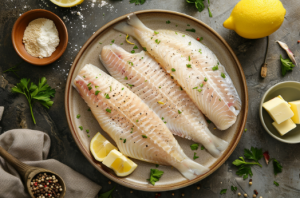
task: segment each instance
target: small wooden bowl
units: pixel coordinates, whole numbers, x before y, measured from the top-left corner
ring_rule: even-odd
[[[12,34],[12,42],[15,49],[19,56],[27,62],[38,66],[42,66],[47,65],[54,62],[55,61],[63,54],[66,49],[68,41],[68,34],[67,29],[64,23],[58,16],[51,12],[46,10],[40,9],[36,9],[27,12],[23,14],[18,18],[13,27]],[[32,56],[26,51],[25,46],[23,43],[23,38],[24,32],[29,23],[34,20],[39,18],[44,18],[52,20],[55,24],[58,31],[59,35],[60,42],[56,49],[50,57],[42,58],[42,59],[35,57]]]

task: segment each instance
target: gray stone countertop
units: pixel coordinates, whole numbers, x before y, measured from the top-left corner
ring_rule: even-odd
[[[129,0],[118,1],[108,0],[85,0],[81,5],[71,8],[61,8],[53,4],[48,0],[0,0],[0,106],[6,106],[0,125],[4,131],[16,128],[29,128],[43,131],[49,134],[52,141],[50,157],[58,160],[103,186],[102,193],[116,186],[113,197],[120,198],[146,198],[155,197],[155,193],[151,193],[133,190],[111,182],[91,165],[80,152],[71,135],[67,122],[64,109],[64,95],[66,80],[72,63],[80,48],[93,33],[109,21],[127,13],[134,11],[149,9],[166,9],[185,13],[203,21],[219,33],[230,45],[239,59],[244,70],[247,81],[249,96],[249,112],[246,126],[248,130],[243,135],[237,147],[228,160],[216,171],[211,175],[198,183],[176,191],[162,192],[160,197],[183,197],[193,198],[200,197],[238,197],[238,195],[230,190],[231,185],[238,186],[238,192],[247,193],[248,197],[252,197],[254,188],[259,192],[258,197],[262,196],[264,198],[299,197],[300,193],[299,175],[300,171],[300,144],[286,144],[273,139],[263,128],[258,117],[260,99],[267,89],[278,82],[291,80],[298,81],[300,76],[299,67],[295,67],[293,72],[289,72],[285,77],[281,77],[279,55],[287,57],[286,53],[275,43],[276,39],[287,43],[299,62],[299,52],[300,44],[296,44],[300,37],[299,33],[300,27],[300,2],[296,0],[283,0],[283,4],[287,11],[284,22],[280,29],[270,36],[270,45],[267,59],[268,65],[268,75],[266,79],[260,79],[260,70],[265,51],[266,39],[249,40],[240,37],[235,32],[223,28],[222,23],[230,15],[231,11],[238,0],[225,0],[221,1],[211,0],[210,8],[214,17],[209,18],[207,9],[199,13],[192,4],[187,4],[185,0],[146,0],[145,4],[137,6],[129,3]],[[22,61],[13,48],[11,40],[11,32],[14,23],[21,14],[32,9],[46,9],[53,12],[63,19],[68,29],[69,41],[67,49],[59,60],[45,67],[37,67]],[[35,105],[33,109],[37,122],[35,126],[32,121],[27,102],[21,94],[12,94],[10,89],[20,81],[13,73],[2,73],[7,69],[21,62],[18,73],[21,78],[29,78],[36,82],[40,78],[44,76],[48,79],[50,86],[55,88],[57,93],[54,99],[54,105],[48,111],[40,105]],[[235,174],[236,168],[230,163],[242,155],[244,149],[252,146],[261,148],[282,163],[283,172],[274,177],[272,164],[268,166],[261,160],[263,167],[253,167],[253,186],[248,186],[248,180],[244,180]],[[225,195],[220,195],[220,189],[229,189]],[[277,188],[272,181],[276,181],[281,185]],[[79,17],[76,12],[82,13]],[[198,185],[202,187],[198,190]]]

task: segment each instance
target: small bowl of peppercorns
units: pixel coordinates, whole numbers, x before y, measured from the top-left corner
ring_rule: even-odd
[[[66,188],[64,183],[61,177],[54,173],[48,170],[45,170],[37,169],[28,174],[27,187],[28,191],[32,198],[62,198],[65,196]]]

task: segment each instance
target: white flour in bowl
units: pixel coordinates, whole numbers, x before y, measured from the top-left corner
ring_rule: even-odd
[[[24,33],[23,40],[24,45],[25,43],[25,48],[28,53],[32,56],[42,58],[46,57],[50,57],[54,51],[55,51],[57,46],[58,46],[60,41],[57,29],[53,21],[48,19],[43,18],[39,18],[30,22],[26,28]]]

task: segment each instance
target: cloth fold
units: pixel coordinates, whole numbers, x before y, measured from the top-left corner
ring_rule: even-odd
[[[46,133],[27,129],[14,129],[6,132],[0,135],[0,146],[2,147],[19,160],[26,164],[47,169],[56,173],[62,177],[66,185],[66,193],[65,198],[95,198],[101,187],[84,176],[78,173],[69,167],[54,159],[47,159],[51,143],[50,138]],[[21,180],[21,178],[17,171],[0,156],[0,198],[30,198]]]

